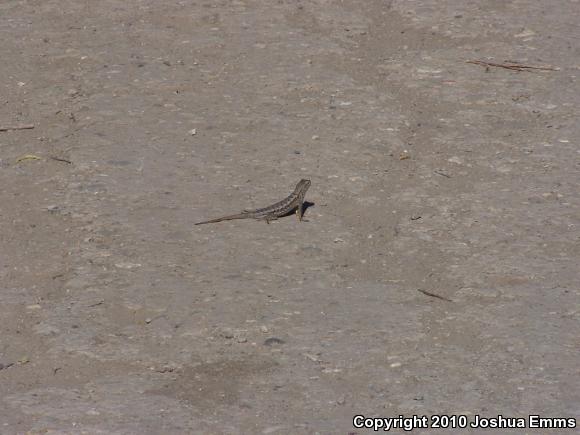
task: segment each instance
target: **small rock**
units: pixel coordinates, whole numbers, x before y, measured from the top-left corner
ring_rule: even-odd
[[[285,341],[279,338],[275,337],[271,337],[267,339],[266,339],[263,344],[266,346],[270,346],[281,345],[285,343]]]
[[[234,333],[233,329],[229,328],[222,328],[220,333],[221,337],[225,338],[226,339],[233,339],[234,337]]]
[[[194,128],[195,129],[191,129],[189,132],[190,135],[193,136],[197,134],[197,130]]]
[[[315,355],[308,353],[303,353],[304,356],[314,362],[321,362],[321,360]]]
[[[118,268],[125,269],[132,269],[136,268],[141,267],[141,264],[135,263],[124,262],[120,263],[117,263],[114,265]]]
[[[60,211],[60,207],[57,205],[51,205],[47,207],[46,206],[46,210],[51,213],[58,213],[56,212]]]
[[[30,310],[37,310],[42,308],[41,305],[37,304],[34,304],[26,306],[27,309]]]
[[[537,34],[533,31],[529,29],[524,29],[523,31],[519,33],[514,35],[514,37],[519,38],[527,38],[535,35]]]
[[[177,368],[177,367],[171,364],[165,364],[165,365],[158,367],[151,367],[150,369],[153,371],[160,373],[170,373],[174,372]]]
[[[267,428],[265,428],[262,432],[262,434],[269,434],[277,432],[286,428],[285,426],[279,425],[277,426],[271,426]]]

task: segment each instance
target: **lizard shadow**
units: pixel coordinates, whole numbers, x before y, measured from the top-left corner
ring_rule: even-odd
[[[303,206],[303,210],[305,213],[307,209],[314,206],[315,204],[315,203],[307,201],[304,201]]]

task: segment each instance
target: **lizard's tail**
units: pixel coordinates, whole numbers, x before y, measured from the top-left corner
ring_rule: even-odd
[[[196,223],[193,225],[200,225],[204,224],[215,223],[228,220],[243,219],[248,217],[248,213],[242,213],[234,215],[228,216],[227,216],[210,220]]]

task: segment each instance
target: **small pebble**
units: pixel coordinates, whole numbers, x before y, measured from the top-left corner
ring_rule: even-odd
[[[315,355],[308,353],[304,353],[303,355],[310,360],[314,362],[321,362],[321,360]]]
[[[262,434],[268,435],[279,431],[284,429],[287,427],[280,425],[276,426],[273,426],[266,428],[262,431]]]
[[[135,263],[124,262],[122,263],[117,263],[114,265],[118,268],[123,269],[132,269],[136,268],[141,267],[141,264]]]
[[[342,372],[342,369],[332,368],[325,368],[321,371],[324,373],[338,373]]]
[[[220,334],[223,338],[229,339],[233,339],[234,337],[234,333],[232,329],[230,328],[223,328]]]
[[[275,337],[271,337],[267,339],[266,339],[263,344],[266,346],[270,346],[281,345],[285,343],[285,341],[279,338]]]

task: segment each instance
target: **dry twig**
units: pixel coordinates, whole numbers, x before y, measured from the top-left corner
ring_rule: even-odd
[[[511,70],[516,71],[541,70],[553,71],[557,71],[560,69],[556,68],[547,66],[535,67],[537,66],[531,66],[515,63],[503,63],[503,64],[484,61],[478,60],[471,60],[465,62],[468,63],[482,66],[487,68],[492,67],[502,68]]]
[[[449,302],[453,302],[452,300],[434,293],[421,289],[418,289],[416,290],[428,296],[436,298]]]
[[[49,156],[49,158],[56,161],[63,162],[68,164],[72,164],[72,161],[66,159],[53,156]]]
[[[435,170],[434,173],[447,178],[451,178],[451,176],[445,172],[441,170]]]
[[[4,132],[14,130],[18,130],[33,129],[35,126],[31,124],[22,124],[24,125],[4,126],[0,126],[0,132]]]

